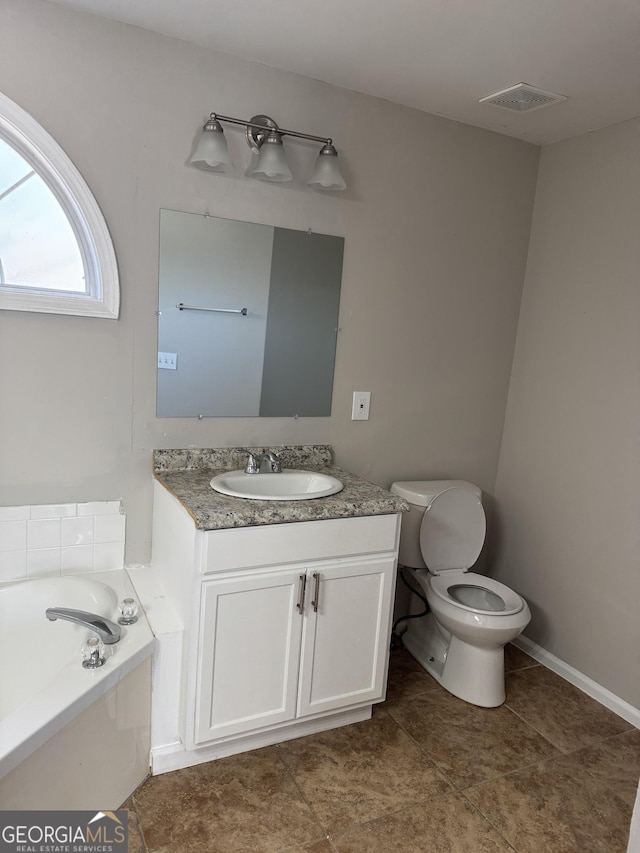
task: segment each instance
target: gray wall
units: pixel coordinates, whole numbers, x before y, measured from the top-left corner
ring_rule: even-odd
[[[532,145],[140,30],[35,0],[4,0],[0,8],[0,79],[3,92],[34,116],[67,152],[97,197],[112,234],[121,274],[122,310],[119,322],[12,312],[0,315],[0,503],[11,504],[123,498],[127,515],[128,563],[146,562],[150,556],[152,448],[326,442],[335,446],[337,463],[382,485],[411,477],[463,476],[493,491],[525,265],[539,151]],[[164,207],[346,237],[332,417],[328,418],[276,418],[156,419],[158,213]],[[284,126],[335,138],[350,189],[339,195],[313,193],[299,183],[277,186],[242,177],[249,153],[241,130],[227,130],[230,151],[239,163],[236,175],[208,174],[185,165],[200,127],[211,110],[247,118],[264,111]],[[294,175],[309,175],[316,155],[314,145],[288,145]],[[351,391],[371,390],[371,420],[350,421]],[[379,152],[389,147],[396,155],[383,164]]]
[[[640,594],[638,559],[640,382],[638,194],[640,123],[629,122],[543,149],[533,228],[531,224],[539,151],[525,143],[131,28],[33,0],[5,0],[0,8],[0,76],[2,90],[40,121],[70,156],[95,193],[111,230],[121,271],[122,313],[119,322],[0,311],[0,503],[11,504],[123,498],[128,520],[128,562],[148,561],[151,511],[151,450],[166,447],[328,442],[334,445],[338,463],[384,486],[397,479],[451,476],[473,480],[496,500],[497,520],[493,530],[494,574],[523,593],[533,606],[529,637],[639,708],[640,625],[634,613]],[[332,418],[159,419],[155,418],[158,213],[162,207],[346,236]],[[211,109],[232,115],[270,114],[284,126],[333,137],[340,150],[349,189],[340,196],[314,194],[299,184],[276,186],[233,176],[207,174],[185,166],[199,126]],[[350,396],[354,390],[372,390],[371,420],[350,422]],[[316,153],[309,146],[289,146],[295,174],[309,173]],[[238,161],[248,152],[240,132],[228,131],[229,146]],[[396,157],[381,165],[379,150],[392,147]],[[530,233],[531,246],[521,311],[520,305]]]
[[[640,421],[640,239],[640,119],[543,148],[526,278],[495,496],[498,513],[494,574],[526,595],[534,615],[526,633],[532,640],[640,709],[640,620],[636,614],[640,593],[639,541],[640,495],[640,458],[638,432]]]

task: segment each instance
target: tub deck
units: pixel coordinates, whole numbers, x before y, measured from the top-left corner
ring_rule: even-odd
[[[3,585],[0,589],[0,625],[4,634],[0,639],[0,682],[2,686],[0,730],[0,780],[20,764],[151,656],[154,648],[154,637],[142,611],[137,623],[123,628],[121,642],[107,648],[107,661],[100,669],[90,670],[82,668],[80,649],[83,642],[92,633],[89,629],[67,622],[46,620],[44,610],[50,606],[64,606],[85,609],[116,620],[118,602],[128,596],[136,596],[126,570],[119,570],[55,578],[41,578]]]

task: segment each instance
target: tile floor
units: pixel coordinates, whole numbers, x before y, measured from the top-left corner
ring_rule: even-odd
[[[514,647],[507,647],[507,702],[498,709],[482,709],[466,704],[444,691],[403,649],[392,653],[387,702],[375,706],[372,720],[148,779],[124,806],[130,809],[130,853],[397,853],[483,853],[505,851],[524,853],[624,853],[640,769],[640,732]]]

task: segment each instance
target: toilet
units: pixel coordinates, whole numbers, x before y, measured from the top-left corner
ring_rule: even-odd
[[[448,691],[467,702],[484,707],[497,707],[505,701],[504,668],[504,646],[522,632],[531,619],[529,607],[522,597],[502,583],[469,571],[480,555],[486,534],[486,520],[479,487],[461,480],[395,482],[390,491],[404,498],[410,503],[410,512],[404,514],[400,537],[399,564],[407,569],[408,579],[424,592],[430,611],[426,616],[408,620],[408,627],[402,638],[403,644],[416,660]]]

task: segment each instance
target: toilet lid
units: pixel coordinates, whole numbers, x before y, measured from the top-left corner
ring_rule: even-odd
[[[465,488],[453,487],[442,492],[431,501],[425,511],[420,530],[420,543],[422,555],[430,572],[434,574],[453,569],[467,570],[475,563],[482,549],[486,531],[486,519],[480,499],[476,494]]]

